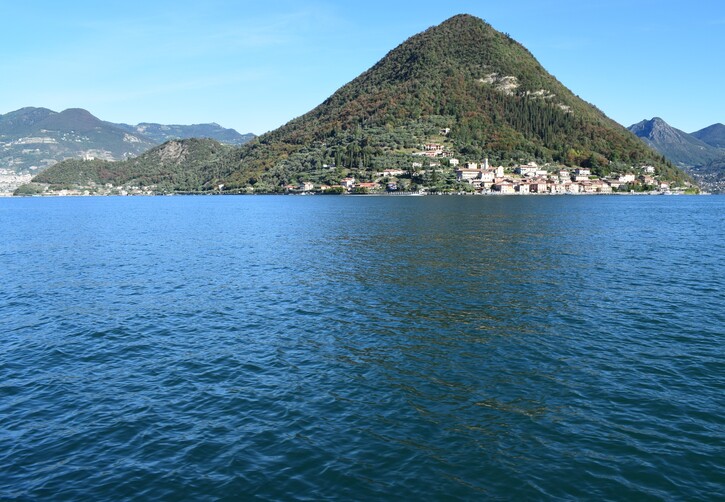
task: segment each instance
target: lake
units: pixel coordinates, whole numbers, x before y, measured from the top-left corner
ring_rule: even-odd
[[[0,198],[0,499],[267,499],[417,500],[558,499],[714,500],[725,494],[725,197],[607,196],[430,196],[426,197],[214,196],[210,197]]]

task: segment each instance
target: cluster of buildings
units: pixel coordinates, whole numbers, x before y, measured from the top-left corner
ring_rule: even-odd
[[[456,158],[450,158],[449,162],[457,182],[467,184],[480,193],[523,194],[608,194],[633,185],[638,184],[663,192],[669,191],[670,187],[668,182],[658,180],[654,175],[656,169],[652,166],[643,166],[638,170],[642,174],[636,175],[631,173],[614,175],[603,178],[593,176],[590,169],[581,167],[573,169],[563,168],[559,166],[540,166],[534,161],[507,169],[500,165],[496,167],[490,166],[487,158],[480,163],[472,162],[460,163]],[[385,190],[393,192],[399,189],[399,178],[408,176],[410,172],[402,169],[386,169],[375,174],[376,182],[361,182],[352,177],[343,178],[338,185],[316,185],[309,181],[296,185],[289,185],[284,188],[289,192],[300,193],[325,192],[332,189],[342,193],[361,193]],[[420,163],[413,163],[413,172],[426,173],[415,169],[422,167]]]
[[[455,171],[457,181],[471,184],[478,190],[486,193],[493,192],[505,194],[564,194],[587,193],[611,193],[628,184],[639,183],[664,191],[670,190],[669,183],[655,179],[653,166],[642,166],[643,175],[637,176],[630,174],[618,174],[602,179],[593,176],[589,168],[563,169],[550,170],[539,166],[534,162],[516,166],[511,173],[506,174],[502,166],[491,168],[486,158],[482,164],[468,162]]]
[[[379,191],[383,186],[377,182],[362,182],[357,180],[353,177],[346,177],[341,180],[339,185],[325,185],[327,184],[316,185],[312,182],[306,181],[298,185],[291,184],[284,187],[287,192],[301,193],[324,192],[336,189],[341,192],[360,192]],[[400,171],[401,175],[404,172]],[[389,185],[387,188],[390,189]]]
[[[0,196],[9,196],[19,187],[24,184],[29,183],[33,176],[29,174],[19,174],[9,169],[0,169]]]

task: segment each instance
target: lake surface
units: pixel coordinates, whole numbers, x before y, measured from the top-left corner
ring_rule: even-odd
[[[712,500],[725,495],[725,197],[585,196],[535,197],[352,197],[232,196],[222,197],[54,198],[0,199],[0,499],[104,500],[256,498],[260,499],[419,500],[555,499]]]

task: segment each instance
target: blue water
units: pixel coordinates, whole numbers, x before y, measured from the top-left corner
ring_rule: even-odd
[[[241,197],[69,198],[0,199],[0,499],[100,500],[257,498],[261,499],[422,500],[552,499],[711,500],[725,497],[725,197],[564,196],[558,197]]]

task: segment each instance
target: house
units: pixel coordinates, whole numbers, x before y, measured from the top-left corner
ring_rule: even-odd
[[[374,182],[362,182],[360,183],[355,184],[355,188],[358,188],[368,190],[375,190],[381,187],[380,186],[379,184]]]
[[[650,174],[654,174],[655,172],[655,167],[653,166],[642,166],[642,169],[645,173]]]
[[[383,176],[388,177],[395,177],[400,176],[405,174],[405,170],[395,169],[385,169],[383,172]],[[418,163],[413,163],[413,167],[422,167],[422,164]]]
[[[450,158],[449,163],[450,166],[453,167],[457,167],[459,164],[459,159],[455,158]]]
[[[633,174],[626,174],[624,175],[620,175],[618,179],[619,182],[624,183],[633,183],[635,180],[635,175]]]
[[[548,192],[548,183],[544,180],[533,180],[529,182],[529,191],[532,193],[538,193],[540,194]]]
[[[346,178],[342,179],[340,183],[343,188],[349,189],[353,187],[355,183],[355,178],[353,177],[349,177],[351,178]]]
[[[591,180],[590,184],[592,191],[591,193],[612,193],[612,188],[609,184],[604,182],[603,180],[598,179],[596,180]]]
[[[492,190],[504,194],[511,194],[515,193],[514,183],[507,181],[501,181],[492,185]]]
[[[518,183],[514,185],[515,192],[519,193],[520,194],[529,194],[530,192],[530,184],[527,182],[521,182],[523,183]]]
[[[567,182],[565,183],[564,184],[566,193],[578,193],[582,190],[580,190],[580,186],[578,183],[574,182]]]
[[[476,179],[480,178],[481,170],[475,169],[463,168],[455,170],[457,181],[461,182],[462,181],[467,181]]]
[[[314,185],[312,182],[306,181],[302,183],[302,184],[300,187],[301,190],[306,192],[311,191],[314,189]]]
[[[514,172],[521,175],[522,176],[535,176],[538,170],[538,167],[526,165],[518,165],[514,170]]]
[[[469,169],[464,168],[455,170],[457,182],[466,181],[470,183],[474,181],[483,182],[494,182],[494,175],[493,171],[487,171],[480,169]]]
[[[579,184],[579,189],[580,193],[595,193],[596,189],[593,183],[592,182],[587,180],[588,181],[581,181]]]
[[[567,184],[565,183],[572,183],[570,182],[563,182],[561,183],[553,183],[551,186],[551,193],[558,194],[563,194],[567,193]]]

